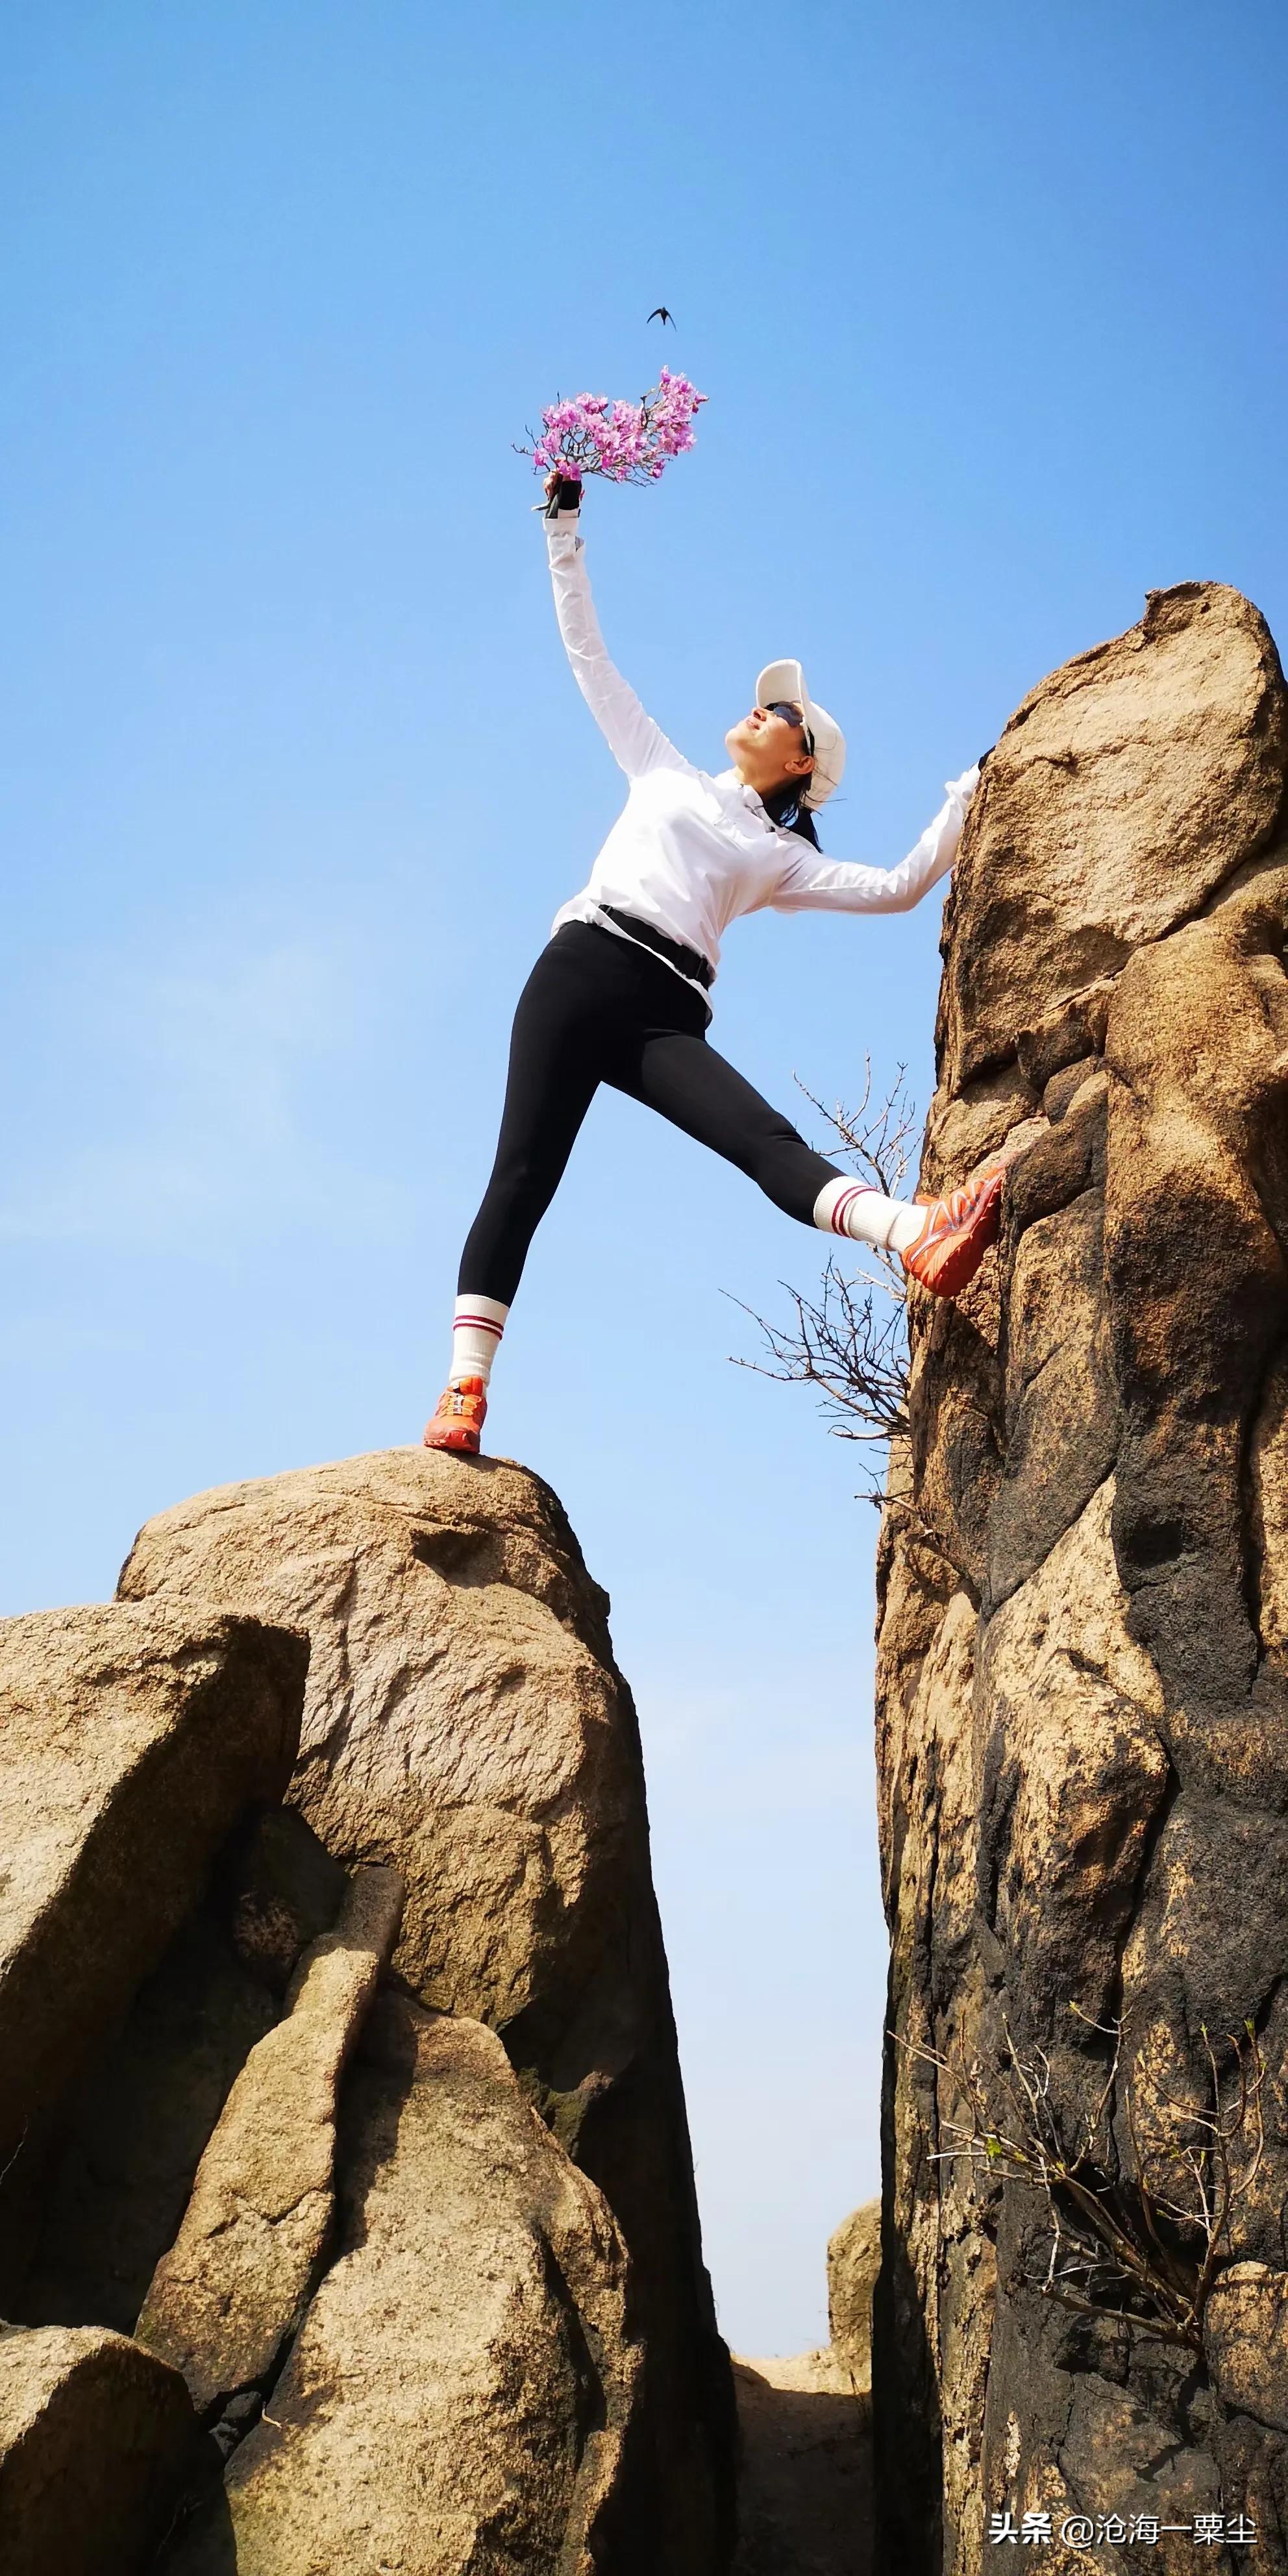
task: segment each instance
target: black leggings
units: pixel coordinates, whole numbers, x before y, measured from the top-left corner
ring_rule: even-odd
[[[532,1237],[557,1188],[582,1121],[601,1081],[648,1105],[746,1172],[784,1212],[808,1224],[822,1186],[841,1175],[706,1042],[707,1007],[702,997],[649,950],[592,923],[565,924],[542,952],[519,999],[513,1026],[507,1085],[495,1165],[462,1257],[458,1290],[510,1304],[517,1288]]]

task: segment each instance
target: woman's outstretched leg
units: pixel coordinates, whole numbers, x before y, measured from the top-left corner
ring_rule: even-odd
[[[913,1203],[894,1199],[844,1174],[809,1147],[789,1121],[699,1035],[650,1031],[624,1079],[616,1073],[609,1078],[748,1174],[783,1211],[802,1222],[899,1255],[909,1273],[940,1295],[954,1295],[969,1281],[998,1230],[1004,1164],[998,1158],[947,1199]]]
[[[836,1166],[811,1149],[787,1119],[701,1036],[685,1031],[653,1030],[647,1031],[624,1072],[615,1067],[607,1079],[746,1172],[784,1212],[809,1224],[819,1193],[831,1182],[845,1179]]]

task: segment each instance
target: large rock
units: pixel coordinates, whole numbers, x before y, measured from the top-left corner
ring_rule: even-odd
[[[861,2205],[834,2231],[828,2246],[829,2325],[832,2351],[845,2370],[856,2396],[870,2399],[872,2379],[872,2299],[881,2256],[881,2203],[878,2199]]]
[[[1041,684],[1011,718],[993,754],[951,925],[943,992],[943,1077],[954,1097],[980,1071],[1015,1055],[1017,1034],[1056,1003],[1120,969],[1132,954],[1194,915],[1217,886],[1272,839],[1280,820],[1288,721],[1278,656],[1262,617],[1239,593],[1218,584],[1187,584],[1151,596],[1142,624],[1072,661]]]
[[[657,2576],[639,2469],[628,2454],[638,2423],[643,2355],[630,2326],[625,2249],[602,2196],[571,2164],[527,2103],[497,2037],[477,2022],[431,2014],[394,1990],[379,1999],[360,2042],[343,2111],[344,2220],[336,2258],[317,2292],[262,2423],[235,2451],[226,2484],[182,2526],[163,2562],[168,2576],[356,2576],[355,2571],[392,2567],[413,2576]]]
[[[332,1932],[321,1935],[299,1962],[285,2016],[255,2046],[236,2080],[200,2165],[177,2238],[156,2269],[136,2330],[139,2341],[182,2372],[195,2406],[204,2417],[219,2413],[237,2394],[268,2384],[283,2345],[302,2318],[329,2240],[334,2215],[336,2126],[340,2080],[397,1932],[402,1883],[391,1869],[359,1871]]]
[[[538,2003],[546,2016],[580,2010],[606,1935],[621,1925],[607,1885],[636,1828],[637,1770],[608,1646],[603,1595],[589,1582],[557,1503],[536,1479],[492,1459],[468,1464],[420,1449],[385,1453],[200,1495],[146,1524],[121,1574],[120,1597],[181,1606],[210,1594],[229,1608],[290,1619],[310,1636],[311,1670],[293,1799],[331,1852],[348,1861],[384,1856],[403,1872],[407,1894],[396,1967],[435,2008],[471,2012],[503,2025]]]
[[[1288,2433],[1273,2386],[1287,2303],[1288,2114],[1275,2076],[1288,2048],[1288,1382],[1279,1356],[1288,1322],[1287,702],[1275,650],[1256,610],[1219,585],[1188,585],[1152,599],[1143,625],[1044,681],[1004,732],[969,821],[946,919],[938,1088],[928,1124],[923,1183],[957,1180],[982,1152],[1020,1135],[998,1251],[955,1307],[913,1296],[909,1437],[894,1459],[882,1538],[878,1750],[883,1880],[893,1942],[884,2113],[884,2258],[874,2301],[874,2407],[884,2553],[911,2576],[970,2576],[990,2560],[989,2513],[1052,2510],[1051,2566],[1083,2562],[1057,2538],[1065,2513],[1152,2514],[1173,2525],[1218,2508],[1256,2520],[1258,2566],[1288,2569]],[[1238,2117],[1237,2057],[1254,2034],[1266,2068],[1264,2152],[1255,2167],[1247,2123],[1202,2335],[1179,2341],[1147,2283],[1108,2262],[1086,2311],[1045,2293],[1053,2240],[1046,2200],[986,2139],[1040,2136],[1122,2192],[1149,2249],[1139,2187],[1172,2198],[1220,2081],[1221,2117]],[[1181,2229],[1159,2270],[1198,2291],[1201,2229]],[[1163,2531],[1150,2552],[1161,2570],[1192,2565],[1193,2538]]]
[[[79,2068],[103,2026],[119,2016],[188,1908],[217,1846],[247,1805],[280,1797],[296,1754],[307,1649],[302,1638],[194,1599],[191,1603],[100,1607],[37,1614],[0,1623],[0,1844],[7,1862],[0,1888],[0,2153],[12,2147]]]
[[[651,1882],[642,1766],[634,1711],[609,1649],[604,1595],[589,1581],[559,1503],[537,1479],[500,1461],[466,1462],[418,1448],[357,1459],[201,1496],[146,1526],[121,1576],[124,1598],[183,1607],[206,1597],[304,1629],[311,1641],[310,1676],[293,1801],[332,1853],[348,1864],[392,1863],[406,1882],[406,1904],[394,1967],[426,2005],[489,2023],[559,2143],[602,2190],[633,2258],[633,2322],[648,2351],[648,2372],[633,2454],[639,2547],[673,2576],[707,2576],[729,2545],[733,2470],[732,2394],[701,2256],[690,2156],[664,1956]]]
[[[179,2374],[125,2338],[100,2329],[0,2330],[0,2564],[6,2576],[142,2576],[171,2520],[196,2439],[196,2423]]]

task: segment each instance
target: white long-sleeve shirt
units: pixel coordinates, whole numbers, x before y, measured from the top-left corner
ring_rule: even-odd
[[[587,886],[558,911],[551,931],[572,920],[598,921],[605,903],[629,911],[718,966],[722,934],[732,919],[767,906],[784,911],[815,909],[875,912],[906,911],[951,868],[979,772],[977,764],[946,786],[946,801],[909,854],[891,870],[831,859],[770,819],[759,795],[731,768],[712,776],[694,766],[672,745],[609,659],[597,624],[575,512],[546,523],[557,618],[575,678],[629,784],[626,804],[595,860]]]

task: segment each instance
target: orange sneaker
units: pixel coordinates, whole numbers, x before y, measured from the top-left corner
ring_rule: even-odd
[[[480,1447],[480,1433],[488,1406],[482,1378],[471,1376],[449,1385],[441,1397],[435,1413],[425,1428],[422,1446],[477,1455]]]
[[[991,1159],[957,1190],[928,1204],[922,1231],[901,1257],[910,1276],[939,1296],[954,1297],[973,1279],[989,1246],[996,1240],[1000,1228],[1002,1188],[1009,1159]]]

